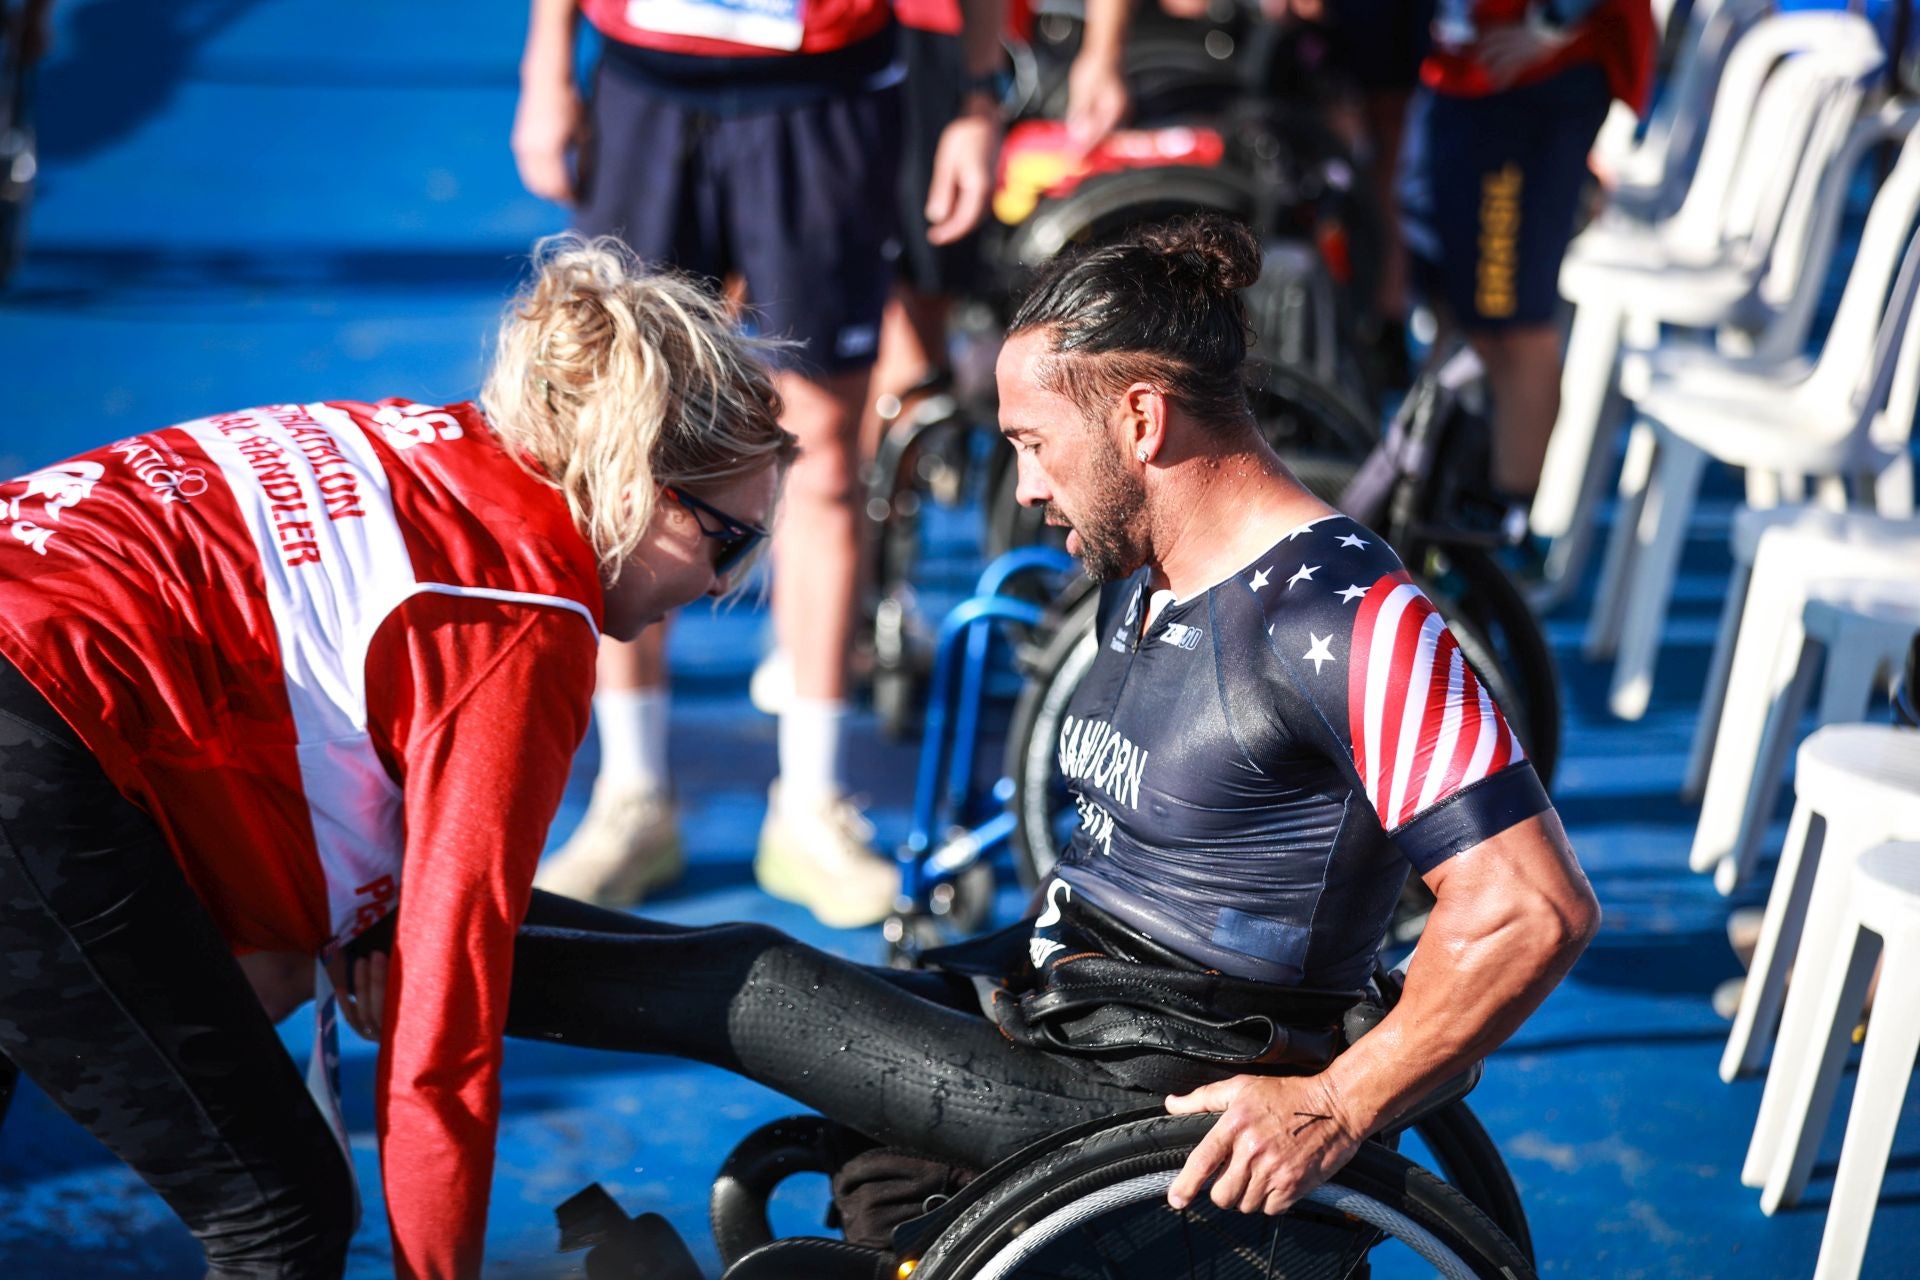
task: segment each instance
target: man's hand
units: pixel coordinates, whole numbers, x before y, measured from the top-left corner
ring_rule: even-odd
[[[1474,57],[1487,72],[1497,88],[1503,89],[1511,85],[1523,74],[1559,53],[1572,40],[1573,32],[1563,33],[1523,24],[1498,27],[1488,31],[1474,45]]]
[[[956,242],[978,226],[992,193],[994,153],[1000,136],[999,106],[984,95],[970,95],[964,110],[944,128],[937,146],[925,213],[929,225],[927,239],[938,246]]]
[[[1085,52],[1075,58],[1069,71],[1068,86],[1067,128],[1076,156],[1084,158],[1120,124],[1129,110],[1130,102],[1117,49],[1113,54]]]
[[[511,137],[511,147],[522,184],[533,195],[563,204],[572,204],[577,193],[568,167],[568,153],[582,141],[584,117],[579,95],[570,78],[553,80],[541,79],[524,83],[518,101]]]
[[[388,970],[388,955],[381,951],[373,951],[364,956],[353,958],[337,953],[327,963],[328,975],[336,993],[342,1018],[367,1041],[378,1043],[382,1027]]]
[[[1224,1114],[1195,1149],[1167,1193],[1170,1205],[1183,1210],[1217,1171],[1210,1199],[1222,1209],[1280,1214],[1338,1171],[1351,1158],[1365,1136],[1347,1121],[1333,1092],[1320,1077],[1278,1077],[1242,1075],[1166,1100],[1167,1111],[1174,1116],[1220,1110]]]

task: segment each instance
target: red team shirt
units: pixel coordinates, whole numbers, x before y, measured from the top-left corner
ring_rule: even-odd
[[[1598,63],[1605,72],[1612,95],[1638,113],[1644,113],[1651,94],[1656,36],[1649,0],[1603,0],[1577,25],[1573,39],[1551,59],[1519,76],[1516,86],[1538,83],[1583,63]],[[1456,97],[1483,97],[1498,91],[1492,80],[1469,50],[1455,51],[1436,46],[1421,65],[1421,81],[1434,91]],[[1471,11],[1474,24],[1480,32],[1525,21],[1530,0],[1475,0]]]
[[[0,649],[65,717],[121,791],[155,819],[187,878],[234,949],[326,953],[398,908],[377,1095],[379,1134],[397,1269],[401,1276],[478,1274],[498,1113],[498,1071],[515,932],[526,910],[535,865],[588,718],[602,594],[595,558],[558,492],[507,457],[476,407],[383,402],[275,406],[226,414],[130,438],[0,485]]]
[[[824,53],[844,48],[880,33],[892,21],[889,0],[581,0],[580,11],[604,37],[634,46],[664,52],[717,57],[766,56],[795,53]]]

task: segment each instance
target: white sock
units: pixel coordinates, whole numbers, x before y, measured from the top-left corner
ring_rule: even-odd
[[[794,697],[778,717],[778,755],[781,806],[795,812],[807,807],[816,807],[840,795],[842,742],[847,708],[843,700],[802,699]]]
[[[670,693],[665,686],[659,688],[604,690],[594,693],[593,704],[601,753],[599,781],[607,785],[662,792],[669,790],[668,735],[670,720]]]

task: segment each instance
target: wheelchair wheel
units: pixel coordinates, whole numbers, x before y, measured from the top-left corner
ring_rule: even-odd
[[[1524,1278],[1535,1275],[1523,1254],[1461,1193],[1387,1148],[1367,1143],[1340,1173],[1283,1216],[1271,1217],[1218,1210],[1205,1198],[1181,1212],[1169,1208],[1164,1196],[1191,1150],[1218,1117],[1151,1117],[1080,1138],[997,1181],[967,1204],[918,1259],[913,1274],[921,1280],[1006,1280],[1013,1277],[1100,1280],[1189,1277],[1360,1277],[1384,1263],[1397,1274],[1407,1259],[1418,1274],[1434,1273],[1456,1280],[1480,1277]]]
[[[1057,765],[1055,747],[1068,703],[1099,651],[1094,627],[1099,601],[1098,591],[1089,591],[1083,599],[1069,608],[1033,662],[1010,723],[1007,744],[1006,774],[1013,782],[1012,804],[1017,820],[1011,841],[1016,873],[1023,888],[1033,891],[1045,882],[1079,823]]]
[[[1434,1166],[1448,1184],[1459,1191],[1491,1219],[1500,1231],[1525,1255],[1530,1265],[1537,1265],[1529,1225],[1522,1202],[1507,1165],[1490,1136],[1463,1099],[1421,1117],[1412,1128],[1431,1156]]]

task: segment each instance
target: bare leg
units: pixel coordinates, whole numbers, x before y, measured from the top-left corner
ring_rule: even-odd
[[[895,865],[872,852],[870,826],[844,799],[841,754],[848,688],[847,661],[852,642],[860,565],[859,544],[857,425],[870,380],[867,369],[818,379],[787,372],[779,377],[787,428],[800,438],[801,454],[788,477],[783,505],[773,536],[773,611],[777,637],[793,668],[793,695],[779,713],[779,771],[754,866],[759,884],[774,896],[807,905],[824,924],[851,928],[877,922],[892,908],[900,880]]]
[[[1411,92],[1389,90],[1367,94],[1364,103],[1366,129],[1373,152],[1372,176],[1376,206],[1381,211],[1381,260],[1374,298],[1374,308],[1379,321],[1398,325],[1406,316],[1409,272],[1402,231],[1398,198],[1398,164]]]
[[[1501,491],[1520,499],[1532,494],[1538,484],[1548,442],[1558,413],[1560,386],[1560,334],[1553,325],[1541,325],[1470,334],[1470,342],[1485,364],[1492,401],[1494,437],[1493,482]]]
[[[944,296],[920,293],[903,284],[897,286],[884,315],[876,359],[871,378],[871,394],[865,397],[860,422],[861,459],[870,460],[877,452],[883,429],[878,404],[887,395],[899,396],[945,362],[945,346],[950,300]]]
[[[665,647],[668,624],[664,623],[645,630],[636,640],[626,642],[608,639],[601,642],[596,667],[596,691],[634,691],[646,689],[664,689],[668,682],[665,655]]]
[[[847,656],[852,642],[858,561],[856,432],[859,412],[871,380],[868,369],[816,379],[788,372],[778,377],[779,390],[787,406],[783,424],[800,439],[801,454],[788,476],[782,508],[773,536],[773,608],[777,638],[793,662],[795,694],[803,700],[844,701],[847,690]]]

